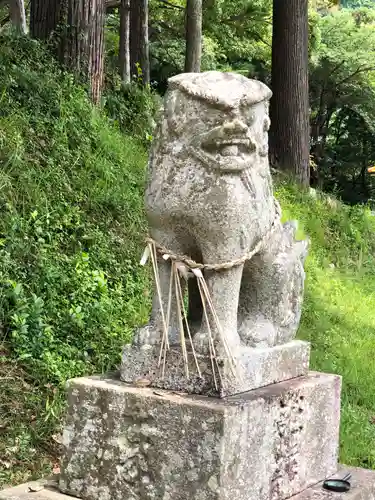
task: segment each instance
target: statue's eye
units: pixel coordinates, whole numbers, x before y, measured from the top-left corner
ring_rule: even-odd
[[[268,132],[270,127],[270,121],[269,117],[266,117],[264,120],[263,130],[266,132]]]
[[[248,116],[248,120],[247,120],[249,125],[253,125],[255,121],[256,117],[254,113],[250,113]]]

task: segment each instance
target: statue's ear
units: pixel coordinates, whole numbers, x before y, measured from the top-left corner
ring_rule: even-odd
[[[184,125],[184,121],[182,118],[184,115],[186,108],[186,101],[182,93],[178,90],[175,90],[168,92],[165,102],[165,116],[170,131],[173,135],[178,136],[182,133]]]

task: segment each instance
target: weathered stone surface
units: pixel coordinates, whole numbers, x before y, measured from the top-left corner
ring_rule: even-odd
[[[352,487],[349,492],[341,494],[328,492],[322,488],[322,483],[308,489],[300,494],[293,496],[291,500],[375,500],[375,471],[356,468],[345,468],[342,473],[336,475],[333,477],[342,477],[348,471],[352,473],[351,483]],[[28,487],[30,483],[13,488],[0,491],[0,500],[67,500],[73,498],[60,492],[55,488],[50,488],[46,491],[35,493],[28,492]],[[189,500],[195,500],[193,497]]]
[[[149,160],[148,185],[146,191],[146,208],[151,236],[156,242],[170,250],[169,255],[185,255],[205,265],[226,263],[245,256],[262,241],[261,245],[253,258],[231,268],[205,272],[205,278],[224,335],[233,351],[241,344],[253,347],[275,346],[294,340],[300,319],[304,281],[303,263],[307,252],[307,242],[295,242],[295,223],[281,224],[277,216],[278,206],[273,196],[268,156],[269,102],[271,91],[261,82],[248,79],[239,74],[210,71],[205,73],[178,75],[170,79],[165,99],[164,112],[157,129]],[[189,294],[189,320],[197,350],[202,353],[208,352],[209,336],[198,288],[193,278],[188,282]],[[160,343],[163,327],[158,294],[155,292],[150,323],[136,332],[134,343],[139,346]],[[171,261],[159,258],[159,271],[162,297],[164,306],[168,303]],[[169,325],[170,344],[179,342],[178,310],[173,300]],[[217,334],[215,322],[211,320],[211,330]],[[220,351],[220,338],[215,337]]]
[[[321,483],[309,489],[294,497],[293,500],[375,500],[375,471],[358,468],[342,467],[340,472],[332,477],[342,478],[348,471],[352,474],[352,478],[350,479],[351,487],[350,491],[345,493],[335,493],[324,490]]]
[[[140,378],[145,378],[149,380],[152,387],[178,391],[185,390],[192,394],[202,394],[223,397],[244,392],[304,375],[308,372],[310,347],[307,342],[293,341],[282,346],[254,348],[243,346],[239,348],[236,357],[238,364],[238,378],[234,378],[227,361],[223,358],[221,368],[221,378],[216,372],[217,386],[216,390],[211,361],[207,356],[198,354],[197,358],[202,377],[199,377],[193,355],[189,351],[189,380],[186,379],[185,370],[180,348],[171,349],[167,354],[166,358],[164,378],[162,374],[162,368],[158,366],[159,360],[160,346],[147,346],[140,347],[129,345],[124,347],[121,369],[121,378],[124,382],[131,383]]]
[[[340,405],[340,377],[314,373],[307,376],[224,399],[211,398],[129,386],[112,378],[102,379],[95,377],[72,380],[69,385],[69,414],[63,437],[65,449],[61,470],[60,491],[89,500],[283,500],[336,472]]]

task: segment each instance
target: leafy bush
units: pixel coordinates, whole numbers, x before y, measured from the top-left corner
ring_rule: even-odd
[[[362,205],[350,206],[346,205],[334,198],[317,191],[310,195],[300,191],[298,187],[282,182],[277,184],[277,195],[282,201],[284,218],[293,217],[298,220],[302,231],[309,235],[311,242],[310,255],[314,256],[315,265],[324,268],[331,264],[338,268],[347,272],[359,271],[363,273],[372,274],[375,270],[375,218],[371,216],[371,211]]]
[[[75,86],[71,76],[63,73],[37,42],[4,34],[0,36],[0,189],[0,318],[5,335],[11,346],[13,354],[43,379],[58,383],[76,375],[109,369],[117,363],[123,342],[128,339],[134,326],[141,321],[148,305],[143,293],[147,277],[137,265],[144,227],[142,189],[144,177],[145,153],[139,143],[123,136],[100,111],[91,106],[82,88]]]
[[[116,122],[116,123],[125,134],[138,139],[146,146],[150,143],[155,123],[155,118],[162,102],[149,86],[144,87],[140,85],[136,79],[133,82],[127,85],[122,85],[117,88],[107,91],[104,100],[104,106],[110,118]]]

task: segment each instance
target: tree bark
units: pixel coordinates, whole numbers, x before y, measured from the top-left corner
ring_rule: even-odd
[[[120,13],[120,29],[119,52],[119,61],[120,75],[123,83],[125,84],[130,83],[131,79],[130,62],[130,0],[121,0]]]
[[[185,72],[200,72],[201,68],[202,40],[202,0],[187,0],[186,11],[186,42],[185,65]]]
[[[99,103],[103,82],[104,58],[105,0],[32,0],[31,7],[31,20],[30,24],[32,37],[46,40],[58,31],[55,41],[56,54],[61,63],[65,65],[68,69],[81,76],[89,83],[91,97],[94,103]]]
[[[270,159],[278,168],[292,172],[297,181],[304,186],[308,186],[309,182],[309,98],[308,75],[308,0],[273,0],[273,30],[272,53],[272,87],[273,95],[271,103]]]
[[[67,8],[65,9],[64,30],[62,34],[59,49],[59,58],[64,65],[77,74],[81,75],[85,81],[89,82],[91,98],[94,103],[98,103],[100,99],[103,83],[104,61],[104,37],[105,15],[105,4],[104,0],[67,0]]]
[[[149,47],[148,24],[148,0],[130,0],[130,54],[131,76],[140,77],[142,82],[144,85],[149,84],[150,80]],[[141,75],[139,75],[138,66],[141,71]]]
[[[60,21],[60,0],[31,0],[30,11],[30,34],[32,38],[43,40],[48,40],[53,32],[55,31]]]
[[[25,11],[24,0],[10,0],[9,6],[10,16],[11,21],[13,26],[22,33],[26,33],[27,29],[26,24],[26,18]]]

